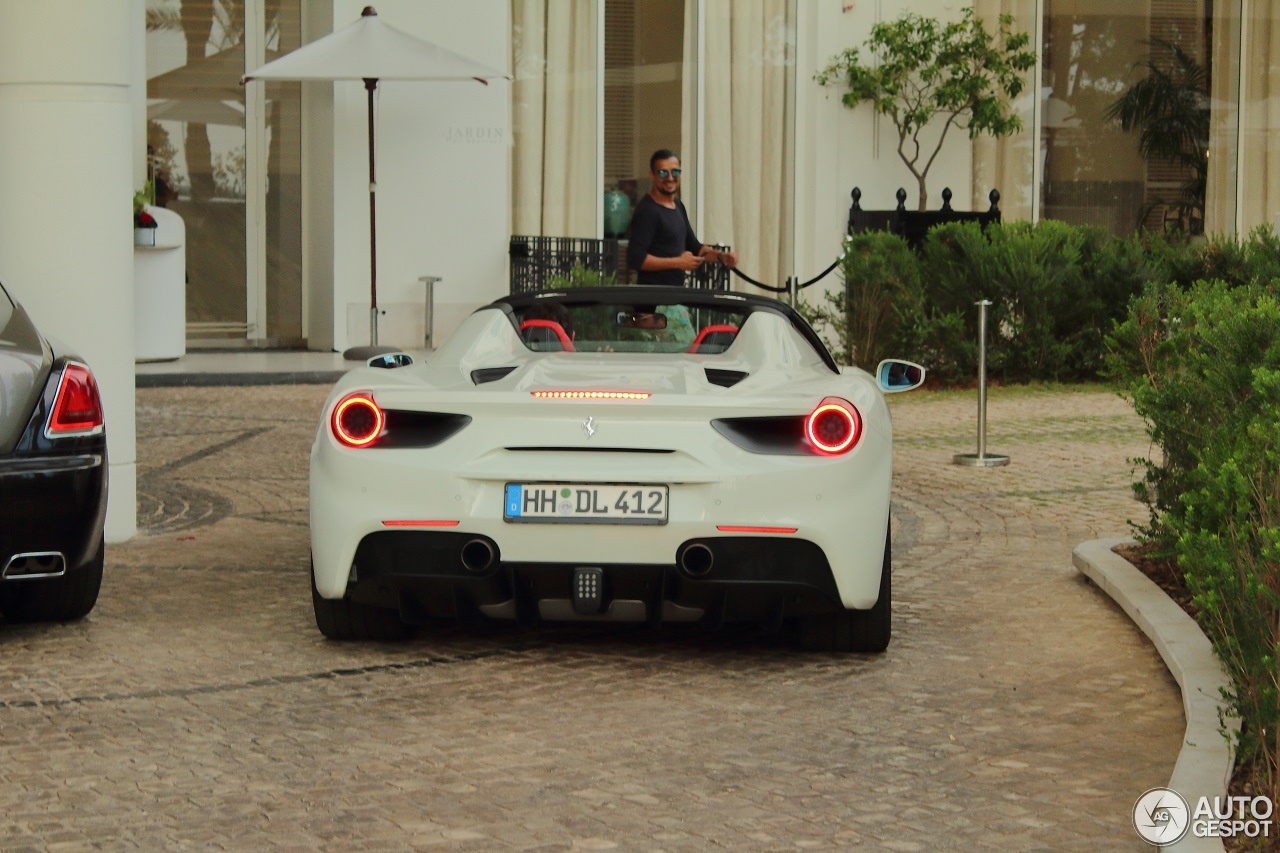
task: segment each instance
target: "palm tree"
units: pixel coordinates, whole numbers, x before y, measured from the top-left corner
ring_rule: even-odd
[[[1145,61],[1134,67],[1146,68],[1146,76],[1129,87],[1104,113],[1106,119],[1119,121],[1123,131],[1139,131],[1139,152],[1145,160],[1164,159],[1181,165],[1187,177],[1179,189],[1179,198],[1170,205],[1178,214],[1180,226],[1189,233],[1202,233],[1208,162],[1206,154],[1209,140],[1210,110],[1208,93],[1209,77],[1206,68],[1178,45],[1168,41],[1156,39],[1148,43],[1156,47]],[[1143,209],[1143,220],[1153,206],[1167,202],[1156,200]]]

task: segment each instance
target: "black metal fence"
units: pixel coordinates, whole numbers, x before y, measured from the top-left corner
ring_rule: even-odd
[[[509,247],[510,267],[510,293],[518,293],[546,289],[554,278],[567,278],[576,270],[587,270],[598,274],[602,277],[612,276],[616,278],[620,270],[620,254],[619,241],[613,238],[603,239],[527,236],[511,236]]]
[[[897,207],[892,210],[863,210],[860,204],[862,192],[856,187],[851,191],[852,200],[848,220],[848,234],[871,230],[887,230],[905,239],[917,251],[929,229],[942,223],[961,221],[976,221],[983,227],[993,222],[1001,222],[1001,213],[998,207],[1000,193],[994,189],[989,193],[990,208],[986,211],[956,211],[951,208],[952,193],[949,187],[942,190],[943,207],[936,211],[914,211],[905,209],[907,194],[901,187],[896,193]]]
[[[618,283],[634,282],[634,274],[625,264],[625,241],[614,238],[601,239],[512,235],[509,245],[510,273],[510,292],[514,294],[545,289],[551,286],[555,278],[567,279],[585,270],[605,278],[611,276]],[[718,263],[704,265],[686,275],[685,286],[703,289],[729,290],[729,269]],[[726,245],[713,247],[729,251]]]

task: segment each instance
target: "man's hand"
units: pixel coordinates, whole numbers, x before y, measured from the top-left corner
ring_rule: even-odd
[[[699,257],[705,261],[717,262],[722,263],[726,266],[732,268],[736,267],[737,263],[737,255],[731,252],[721,251],[712,248],[708,246],[704,246],[700,252]]]
[[[703,263],[703,257],[693,255],[690,251],[686,251],[678,257],[671,259],[675,268],[686,271],[698,269]]]

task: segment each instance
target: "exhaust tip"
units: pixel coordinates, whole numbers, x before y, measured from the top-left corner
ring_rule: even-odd
[[[14,555],[5,565],[0,577],[7,580],[59,577],[66,573],[66,563],[64,555],[60,552],[27,552]]]
[[[467,570],[478,573],[488,570],[496,560],[496,548],[486,540],[477,538],[467,542],[461,549],[461,562]]]
[[[688,576],[697,577],[706,575],[711,569],[714,563],[714,554],[706,544],[694,543],[685,546],[681,551],[678,558],[680,567]]]

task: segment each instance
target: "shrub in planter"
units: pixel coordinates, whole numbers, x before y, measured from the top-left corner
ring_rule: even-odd
[[[1205,240],[1192,243],[1176,232],[1150,233],[1146,236],[1148,259],[1152,279],[1173,282],[1184,288],[1198,281],[1220,280],[1232,287],[1252,283],[1266,283],[1280,277],[1280,239],[1268,224],[1257,228],[1244,240],[1219,234]]]
[[[989,272],[991,244],[980,225],[971,221],[944,224],[931,229],[920,251],[921,279],[925,311],[904,330],[906,338],[921,355],[922,363],[928,364],[933,379],[945,385],[963,384],[972,381],[976,375],[977,353],[977,316],[975,302],[980,298],[990,298],[984,291],[984,283]],[[989,329],[994,328],[989,316]]]
[[[1153,283],[1131,301],[1128,318],[1108,337],[1107,373],[1119,383],[1163,451],[1161,463],[1147,462],[1143,481],[1135,488],[1152,509],[1152,522],[1142,533],[1169,548],[1179,535],[1163,526],[1182,517],[1181,496],[1193,491],[1192,475],[1199,465],[1204,449],[1223,440],[1223,430],[1234,430],[1235,418],[1246,418],[1258,395],[1251,388],[1254,370],[1280,355],[1274,348],[1280,341],[1280,321],[1269,316],[1276,297],[1265,288],[1255,285],[1232,288],[1222,281],[1197,283],[1185,290],[1175,284]]]
[[[825,305],[800,304],[800,309],[830,340],[832,349],[847,362],[870,368],[888,353],[912,358],[928,365],[932,381],[945,385],[969,384],[976,376],[978,299],[988,299],[988,371],[1006,382],[1094,378],[1103,366],[1107,334],[1124,315],[1128,301],[1153,274],[1139,240],[1113,238],[1103,229],[1046,221],[1033,226],[1028,223],[993,224],[984,229],[974,222],[949,223],[932,228],[917,256],[902,239],[888,232],[862,232],[847,239],[841,269],[846,286],[828,294]]]
[[[1276,666],[1280,643],[1280,473],[1280,434],[1280,373],[1273,368],[1256,371],[1251,388],[1266,402],[1235,424],[1238,432],[1223,436],[1224,442],[1204,448],[1192,480],[1193,490],[1181,496],[1182,514],[1171,526],[1179,533],[1174,552],[1200,614],[1199,620],[1234,684],[1228,701],[1243,723],[1238,748],[1240,761],[1260,768],[1265,791],[1275,801],[1280,792],[1278,773],[1280,761],[1280,667]]]
[[[1076,324],[1078,367],[1083,375],[1096,376],[1104,372],[1107,349],[1107,335],[1126,318],[1129,303],[1152,279],[1153,272],[1147,261],[1147,254],[1141,241],[1136,235],[1120,240],[1101,227],[1083,227],[1085,239],[1081,247],[1081,269],[1087,295],[1084,303],[1088,310],[1077,316],[1063,318],[1065,322]]]
[[[1102,366],[1106,332],[1123,316],[1128,299],[1139,290],[1147,275],[1140,244],[1135,240],[1117,240],[1099,228],[1073,226],[1050,220],[1034,225],[1022,222],[990,226],[984,231],[972,224],[949,224],[932,229],[921,252],[926,304],[941,317],[963,317],[970,341],[977,339],[977,299],[988,298],[988,370],[1006,381],[1052,380],[1093,377]],[[967,370],[972,376],[974,359],[969,359]]]
[[[872,231],[853,235],[846,239],[840,269],[843,286],[828,293],[825,304],[811,308],[811,317],[821,329],[835,336],[834,354],[840,362],[872,370],[884,358],[898,353],[902,327],[919,316],[922,310],[919,270],[915,256],[903,239],[888,232]]]
[[[606,274],[592,268],[584,266],[574,266],[565,273],[556,273],[551,276],[546,285],[546,290],[557,290],[573,288],[599,286],[611,286],[616,284],[616,276],[611,273]]]
[[[1251,284],[1232,287],[1225,281],[1197,282],[1185,291],[1172,284],[1153,284],[1131,303],[1128,319],[1111,335],[1109,364],[1163,452],[1159,462],[1147,462],[1144,480],[1136,486],[1153,512],[1145,536],[1177,559],[1200,612],[1200,621],[1233,680],[1232,708],[1242,719],[1241,761],[1257,761],[1273,801],[1277,794],[1280,665],[1280,383],[1280,301],[1271,285]]]
[[[993,303],[988,322],[1002,340],[993,358],[988,358],[989,369],[1009,381],[1026,381],[1032,379],[1060,379],[1069,373],[1073,337],[1078,327],[1072,322],[1059,323],[1061,311],[1080,316],[1088,313],[1079,307],[1085,295],[1080,264],[1083,235],[1080,229],[1055,221],[1045,221],[1036,226],[1025,223],[1014,223],[988,232],[991,241],[986,284]],[[1066,332],[1065,337],[1057,334],[1060,328]]]

